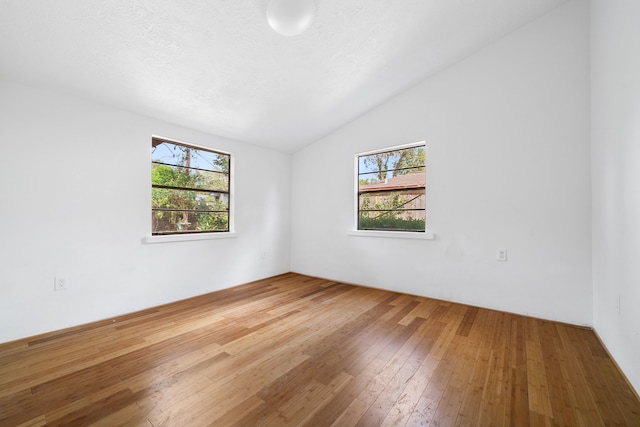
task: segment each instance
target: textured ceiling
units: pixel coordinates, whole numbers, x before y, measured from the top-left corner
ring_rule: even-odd
[[[138,113],[212,133],[291,153],[327,134],[385,100],[566,1],[555,0],[317,0],[317,17],[309,30],[298,37],[283,37],[269,29],[265,15],[267,0],[188,0],[178,1],[142,0],[0,0],[0,77],[69,92]]]

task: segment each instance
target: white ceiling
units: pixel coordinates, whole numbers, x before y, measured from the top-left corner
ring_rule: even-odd
[[[219,135],[291,153],[327,134],[385,100],[561,4],[566,0],[317,0],[317,16],[311,28],[300,36],[286,38],[270,30],[265,17],[267,0],[0,0],[0,77],[69,92],[127,110]]]

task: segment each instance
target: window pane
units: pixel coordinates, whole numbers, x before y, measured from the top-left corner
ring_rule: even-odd
[[[403,211],[401,215],[387,215],[385,211],[374,211],[360,212],[359,219],[358,229],[363,230],[376,230],[399,231],[425,231],[426,215],[424,210],[408,211]]]
[[[188,167],[228,173],[229,171],[229,162],[230,156],[226,154],[213,152],[185,146],[165,141],[154,139],[152,149],[152,161],[169,165]]]
[[[152,206],[154,209],[195,210],[218,210],[216,211],[228,210],[229,206],[229,198],[228,194],[216,192],[209,192],[182,190],[152,188]]]
[[[376,173],[379,180],[399,175],[398,173],[390,174],[389,171],[403,170],[408,167],[423,167],[425,164],[425,146],[419,146],[417,147],[381,152],[368,155],[359,156],[358,161],[358,170],[359,174],[368,173]]]
[[[152,167],[152,185],[162,185],[203,189],[225,191],[229,191],[229,175],[225,173],[210,171],[195,170],[179,167],[156,164],[154,163]]]
[[[207,149],[194,147],[184,143],[170,141],[153,137],[152,145],[152,234],[169,234],[192,233],[212,231],[229,231],[230,187],[230,155]]]
[[[358,229],[371,230],[425,231],[426,201],[425,146],[418,146],[409,148],[392,150],[358,156]]]
[[[359,229],[384,230],[409,230],[424,231],[425,227],[425,193],[424,189],[412,189],[401,191],[388,191],[364,193],[359,196]]]
[[[228,212],[223,212],[213,213],[209,212],[165,211],[154,211],[152,214],[153,234],[167,234],[212,231],[229,231],[229,216]]]
[[[360,194],[359,210],[387,210],[410,209],[425,209],[425,190],[424,189],[416,189],[397,191],[389,191],[369,192]]]

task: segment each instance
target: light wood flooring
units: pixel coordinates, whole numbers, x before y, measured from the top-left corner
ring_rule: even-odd
[[[640,403],[592,331],[583,328],[420,297],[354,286],[291,273],[105,321],[0,345],[0,425],[212,426],[303,426],[458,426],[596,426],[605,425],[640,426]]]

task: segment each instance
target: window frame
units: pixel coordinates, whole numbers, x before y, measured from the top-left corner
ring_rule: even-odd
[[[419,141],[412,143],[399,145],[358,153],[354,155],[354,205],[353,228],[348,234],[352,236],[397,238],[416,239],[425,239],[430,240],[435,238],[435,234],[428,229],[426,217],[426,179],[428,158],[426,141]],[[360,207],[360,178],[361,174],[360,167],[360,158],[375,154],[414,148],[423,147],[425,154],[424,172],[425,176],[425,185],[424,189],[425,193],[425,225],[424,229],[410,230],[388,230],[378,229],[374,230],[366,229],[359,229],[360,223],[359,219],[361,210]]]
[[[228,222],[228,226],[226,230],[208,230],[188,231],[190,230],[172,232],[154,233],[152,221],[150,225],[150,234],[143,239],[143,243],[158,243],[176,241],[201,240],[236,237],[234,225],[234,215],[235,211],[234,207],[235,197],[234,185],[235,181],[234,177],[235,167],[234,163],[235,157],[233,153],[226,151],[157,135],[152,135],[152,139],[150,149],[150,167],[149,176],[151,181],[149,198],[151,206],[151,213],[155,212],[152,195],[154,186],[151,176],[154,162],[152,153],[155,141],[164,142],[206,152],[228,156],[229,169],[226,174],[228,178],[228,183],[227,190],[213,191],[223,194],[227,194],[228,200],[227,208]],[[205,192],[210,191],[205,189]]]

